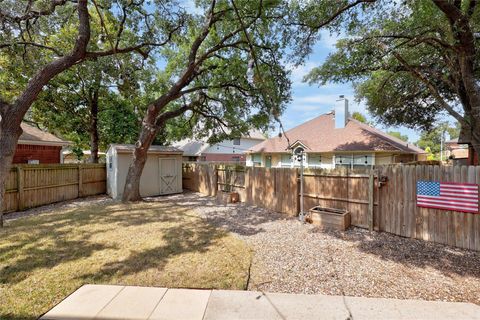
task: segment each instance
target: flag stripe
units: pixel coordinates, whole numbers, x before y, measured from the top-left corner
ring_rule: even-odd
[[[426,208],[439,209],[449,210],[456,211],[474,213],[478,213],[478,209],[470,209],[462,207],[448,207],[441,205],[438,206],[434,205],[428,205],[420,203],[418,203],[417,206]]]
[[[462,199],[448,198],[444,197],[440,198],[439,197],[427,196],[419,195],[418,197],[419,201],[421,199],[427,201],[433,201],[452,202],[458,203],[473,204],[478,205],[478,200],[474,199],[470,199],[466,200]]]
[[[417,200],[426,203],[433,203],[441,205],[441,204],[450,205],[456,205],[460,206],[473,207],[478,208],[478,203],[468,203],[456,201],[443,200],[431,199],[426,199],[418,197],[420,198]]]
[[[478,194],[478,191],[466,189],[460,189],[442,188],[441,186],[440,191],[443,192],[455,192],[467,194]]]
[[[458,198],[473,199],[478,199],[478,195],[467,195],[463,194],[461,195],[454,193],[441,193],[439,194],[443,197],[454,197]]]
[[[456,188],[475,189],[479,188],[478,187],[477,185],[459,184],[455,184],[441,183],[442,188],[443,187]]]

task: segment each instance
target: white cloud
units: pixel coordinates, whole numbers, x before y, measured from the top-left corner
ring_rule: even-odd
[[[314,68],[320,65],[320,63],[312,62],[314,61],[310,61],[306,63],[298,66],[287,65],[287,67],[291,72],[291,79],[293,86],[304,86],[308,84],[304,82],[303,83],[303,78]]]
[[[332,51],[336,49],[336,42],[343,37],[340,33],[340,35],[332,34],[327,30],[322,30],[320,33],[320,38],[319,43],[326,48],[332,50]]]
[[[324,105],[328,104],[333,106],[335,103],[339,98],[339,94],[317,94],[319,95],[298,96],[294,96],[292,105],[300,104],[298,105],[305,104],[319,104]]]
[[[183,0],[179,3],[181,7],[185,8],[186,11],[190,13],[198,14],[202,14],[203,12],[203,10],[195,5],[195,0]]]

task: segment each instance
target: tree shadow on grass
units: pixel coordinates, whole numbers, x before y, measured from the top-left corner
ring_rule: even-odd
[[[5,228],[0,231],[0,237],[3,242],[0,246],[0,284],[15,284],[27,278],[34,270],[43,268],[50,269],[58,265],[92,256],[96,252],[111,249],[119,249],[116,245],[95,242],[92,238],[96,235],[117,229],[121,232],[122,227],[145,225],[149,223],[166,222],[179,222],[186,213],[172,211],[173,207],[164,206],[157,208],[140,204],[123,207],[116,205],[85,207],[69,210],[65,213],[43,215],[22,219]],[[90,224],[96,228],[89,228]]]
[[[358,228],[352,228],[344,232],[338,231],[320,231],[327,233],[332,236],[345,241],[352,242],[359,251],[377,256],[384,260],[398,263],[408,266],[423,268],[433,268],[450,277],[455,275],[472,277],[480,279],[480,252],[450,247],[444,245],[426,241],[402,237],[384,232],[371,232]],[[313,232],[317,232],[315,228]]]
[[[180,224],[180,223],[166,229],[162,229],[162,237],[163,243],[156,247],[143,250],[134,250],[125,260],[111,262],[104,265],[99,272],[91,274],[87,274],[80,276],[84,280],[88,280],[101,283],[109,281],[113,277],[122,277],[136,274],[154,267],[158,272],[162,272],[169,260],[177,256],[189,253],[204,253],[210,250],[210,247],[214,245],[216,241],[221,239],[229,235],[226,231],[211,225],[203,223],[199,220],[196,225]]]
[[[226,205],[218,202],[214,197],[203,196],[198,193],[190,192],[184,192],[183,194],[169,197],[157,197],[147,198],[147,201],[156,202],[164,202],[173,203],[175,206],[187,208],[199,208],[200,213],[207,223],[223,228],[231,232],[244,236],[251,236],[265,231],[263,224],[279,220],[291,219],[292,218],[284,214],[267,210],[263,208],[248,205],[244,203],[230,204]]]

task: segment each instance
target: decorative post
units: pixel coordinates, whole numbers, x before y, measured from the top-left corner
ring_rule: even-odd
[[[368,225],[369,231],[373,231],[374,223],[374,170],[370,169],[369,173],[368,192]]]

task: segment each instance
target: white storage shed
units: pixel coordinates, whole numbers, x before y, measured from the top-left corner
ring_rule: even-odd
[[[183,151],[174,147],[166,146],[154,146],[150,147],[144,169],[141,177],[140,186],[140,193],[142,197],[162,195],[178,193],[182,193],[182,157]],[[123,194],[126,178],[134,149],[134,145],[116,144],[111,144],[106,154],[107,176],[107,192],[113,199],[120,199]]]

